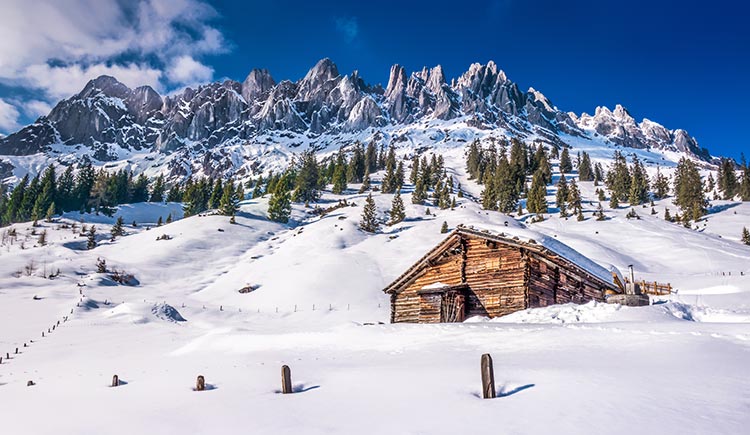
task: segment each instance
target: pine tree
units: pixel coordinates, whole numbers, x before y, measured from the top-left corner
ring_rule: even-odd
[[[664,217],[665,220],[670,222],[674,221],[673,220],[672,216],[671,216],[668,208],[665,208]]]
[[[520,167],[518,162],[513,170],[514,166],[508,163],[504,156],[501,153],[500,161],[498,165],[494,179],[494,186],[497,209],[504,213],[511,213],[516,209],[520,192],[517,175],[520,174],[521,183],[525,181],[525,176]]]
[[[631,175],[625,158],[619,151],[615,151],[614,153],[612,166],[607,175],[606,184],[610,191],[613,197],[616,197],[617,203],[627,201],[630,192],[631,182]]]
[[[675,196],[674,202],[681,210],[683,217],[683,221],[697,220],[706,213],[707,201],[704,195],[703,187],[699,172],[694,162],[686,157],[682,157],[678,163],[675,175],[675,180],[674,184]]]
[[[122,216],[119,216],[116,221],[115,225],[112,228],[110,232],[111,234],[111,240],[114,241],[118,236],[122,236],[124,233],[123,226],[124,222]]]
[[[364,193],[365,191],[369,191],[371,188],[371,184],[369,167],[367,167],[365,172],[360,189],[359,188],[359,193]]]
[[[43,230],[40,234],[37,242],[38,246],[46,246],[47,242],[46,237],[47,239],[47,231],[45,230]]]
[[[172,215],[173,214],[169,213],[166,220],[166,223],[169,224],[173,221]]]
[[[561,217],[567,217],[566,201],[568,197],[569,191],[566,179],[564,174],[562,174],[556,186],[557,187],[556,196],[556,205],[559,209]],[[564,151],[568,149],[565,147]]]
[[[341,194],[345,191],[347,187],[346,174],[346,161],[342,151],[339,151],[339,153],[333,175],[333,183],[332,192],[335,194]]]
[[[420,161],[419,157],[416,153],[412,159],[412,163],[411,168],[410,177],[409,179],[411,184],[416,184],[419,174],[420,167],[419,165]]]
[[[417,180],[414,190],[412,194],[412,204],[423,204],[427,197],[427,194],[423,179],[420,175]]]
[[[399,192],[396,192],[393,198],[391,208],[389,212],[390,220],[389,224],[392,225],[402,222],[406,217],[404,205],[403,201]]]
[[[547,213],[546,190],[546,185],[544,181],[544,176],[543,169],[539,168],[532,178],[532,182],[527,199],[527,208],[529,213],[538,214],[543,214]]]
[[[612,193],[610,197],[610,202],[609,206],[611,209],[615,209],[619,208],[619,202],[618,197],[614,194]]]
[[[376,215],[377,211],[376,206],[371,193],[370,193],[366,199],[365,204],[363,211],[362,218],[359,225],[361,229],[367,232],[374,233],[378,231],[380,225],[377,219]]]
[[[161,216],[159,216],[157,223],[157,227],[159,227],[163,225],[163,220]]]
[[[397,169],[397,164],[395,156],[395,150],[392,145],[388,150],[388,155],[385,162],[386,166],[386,173],[384,177],[381,185],[381,189],[383,193],[394,193],[401,186],[398,182],[396,173]]]
[[[732,159],[722,158],[719,166],[718,179],[718,187],[720,192],[722,192],[724,200],[730,200],[737,194],[738,186],[735,170],[735,163]]]
[[[599,202],[597,208],[597,209],[594,214],[596,216],[596,220],[598,221],[602,221],[606,219],[603,208],[601,204],[601,202]]]
[[[156,179],[153,186],[149,200],[150,202],[154,202],[159,203],[163,202],[165,198],[164,197],[166,188],[165,185],[164,176],[160,174]]]
[[[601,202],[605,201],[606,197],[605,191],[603,189],[599,188],[596,190],[597,197],[599,202]]]
[[[486,210],[497,210],[497,198],[496,185],[495,178],[492,172],[486,170],[484,177],[484,184],[485,188],[481,193],[482,207]]]
[[[572,179],[568,187],[568,191],[566,200],[572,211],[574,213],[582,217],[582,202],[581,198],[580,191],[574,179]]]
[[[209,209],[217,209],[220,207],[221,199],[225,189],[220,178],[214,182],[212,190],[209,201]]]
[[[750,245],[750,231],[745,227],[743,227],[742,234],[742,242],[746,245]]]
[[[594,166],[594,182],[597,183],[604,181],[605,177],[604,171],[602,166],[601,163],[597,162]]]
[[[148,201],[149,197],[148,186],[148,179],[142,172],[133,183],[131,192],[129,194],[129,199],[125,200],[134,203],[140,202],[144,202]]]
[[[584,151],[581,155],[581,161],[578,168],[579,176],[579,181],[594,181],[594,170],[593,170],[589,154]]]
[[[449,232],[449,228],[446,220],[442,224],[440,233],[444,234]]]
[[[49,206],[47,210],[45,218],[46,222],[52,222],[52,218],[54,217],[55,213],[55,204],[54,202],[49,205]]]
[[[661,172],[659,167],[657,167],[657,172],[652,183],[653,189],[654,198],[659,199],[665,198],[668,196],[670,187],[669,184],[669,179],[663,174]]]
[[[573,168],[568,149],[568,146],[564,147],[560,156],[560,172],[564,174],[564,173],[568,173],[572,172]]]
[[[301,157],[299,166],[295,180],[295,188],[293,197],[295,201],[308,203],[317,201],[320,196],[319,183],[320,169],[315,154],[311,149],[303,153]],[[359,168],[364,168],[364,157],[359,150],[356,155],[358,160],[350,165],[353,170],[352,179],[357,182],[361,180],[361,175],[358,174]],[[344,188],[342,191],[346,188],[346,179],[344,179]]]
[[[96,242],[96,227],[92,226],[89,231],[87,238],[87,249],[90,250],[95,248],[97,243]]]
[[[218,207],[221,214],[225,216],[234,216],[239,210],[239,204],[240,200],[238,196],[233,182],[230,180],[224,184]]]
[[[649,186],[648,177],[644,167],[636,155],[634,153],[633,158],[633,163],[631,167],[631,180],[628,201],[631,206],[636,205],[640,205],[648,201],[648,196]]]
[[[276,183],[272,196],[269,201],[268,215],[270,220],[277,222],[284,223],[288,223],[291,213],[291,196],[288,189],[286,180],[282,180]]]

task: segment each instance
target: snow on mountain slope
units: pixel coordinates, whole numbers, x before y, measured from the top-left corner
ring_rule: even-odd
[[[742,433],[748,423],[747,366],[750,347],[750,249],[736,241],[741,227],[750,217],[747,204],[719,203],[696,231],[663,221],[667,199],[656,203],[657,216],[639,208],[640,220],[626,220],[627,208],[605,212],[609,219],[600,223],[591,217],[596,205],[593,183],[582,182],[585,222],[550,216],[545,222],[530,224],[526,215],[515,217],[485,210],[468,198],[459,199],[455,211],[410,204],[410,185],[403,190],[408,219],[371,236],[357,229],[365,198],[353,184],[344,197],[325,193],[323,207],[344,198],[352,204],[318,218],[296,203],[289,226],[266,220],[267,198],[244,201],[234,226],[224,216],[193,216],[156,228],[157,217],[179,216],[178,204],[136,204],[124,206],[115,214],[140,223],[114,242],[107,236],[115,217],[70,214],[56,223],[14,224],[19,237],[0,248],[0,353],[12,353],[0,366],[0,408],[8,415],[3,428],[11,433],[234,433],[250,429],[258,433],[450,433],[496,426],[510,433],[606,433]],[[451,229],[463,224],[525,238],[557,240],[606,267],[634,265],[636,278],[672,283],[679,291],[665,303],[639,308],[594,304],[529,310],[489,322],[430,325],[388,325],[390,299],[380,290],[447,235],[439,233],[443,220]],[[478,196],[480,187],[465,178],[462,149],[441,138],[437,147],[449,169],[469,192]],[[493,354],[500,398],[480,400],[479,356],[487,352]],[[105,259],[109,269],[134,274],[138,285],[116,285],[107,274],[96,273],[96,258]],[[99,247],[85,251],[85,239],[68,227],[82,219],[100,233]],[[296,395],[278,395],[280,365],[290,365]],[[471,141],[474,130],[457,127],[442,134]],[[393,196],[373,195],[382,217]],[[198,374],[205,375],[210,391],[191,391]],[[48,245],[35,248],[38,233],[47,229]],[[107,386],[115,373],[127,384],[112,389]],[[441,128],[427,129],[421,135],[441,134]],[[41,278],[60,269],[55,279]]]

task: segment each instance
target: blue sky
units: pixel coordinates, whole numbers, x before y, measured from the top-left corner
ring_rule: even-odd
[[[147,82],[162,92],[225,77],[242,80],[253,67],[268,68],[276,79],[300,79],[320,57],[332,58],[344,74],[356,69],[371,83],[386,83],[390,66],[398,62],[410,70],[442,64],[449,79],[460,75],[472,63],[493,60],[523,89],[534,86],[565,111],[593,113],[596,106],[623,104],[639,122],[644,116],[671,128],[685,128],[713,153],[739,157],[740,151],[750,152],[745,130],[746,106],[750,100],[750,34],[744,21],[748,11],[736,1],[691,2],[639,1],[630,2],[511,0],[459,2],[429,1],[336,2],[203,0],[76,0],[63,9],[54,0],[42,0],[32,9],[22,0],[6,0],[16,16],[7,21],[21,24],[0,27],[0,131],[7,132],[43,113],[58,99],[77,91],[90,76],[108,72],[131,86]],[[28,28],[41,29],[29,36]]]

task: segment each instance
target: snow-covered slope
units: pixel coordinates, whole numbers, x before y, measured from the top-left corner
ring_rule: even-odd
[[[178,204],[136,204],[120,207],[116,214],[138,224],[114,242],[106,237],[115,218],[72,214],[38,228],[16,223],[16,239],[4,238],[0,249],[0,405],[8,433],[241,433],[455,433],[497,427],[504,432],[585,434],[742,433],[750,422],[747,368],[750,349],[750,248],[739,243],[740,228],[750,222],[750,204],[718,201],[696,229],[687,229],[662,219],[668,199],[655,203],[656,215],[639,208],[640,220],[625,219],[628,209],[606,210],[608,221],[593,220],[595,189],[591,182],[579,182],[584,198],[584,222],[554,216],[532,225],[528,215],[511,216],[485,210],[468,198],[459,199],[455,211],[410,204],[411,186],[404,186],[407,219],[372,236],[357,229],[365,198],[353,184],[344,196],[324,193],[322,206],[345,198],[351,205],[317,217],[296,204],[288,226],[266,220],[267,198],[243,201],[236,225],[221,215],[194,216],[155,228],[158,217],[181,217]],[[552,306],[524,311],[499,319],[473,319],[462,324],[389,325],[389,299],[381,290],[446,235],[439,232],[444,220],[451,229],[461,224],[527,238],[557,240],[605,267],[634,265],[637,279],[672,283],[678,292],[648,307],[633,308],[602,304]],[[470,194],[478,195],[480,187],[466,178],[460,141],[474,139],[473,128],[429,124],[410,139],[436,136],[435,150],[444,156],[447,168]],[[480,400],[479,359],[484,352],[493,354],[500,398]],[[71,226],[82,221],[99,229],[99,247],[85,251],[86,241]],[[97,259],[104,259],[109,270],[133,275],[137,285],[120,285],[96,270]],[[281,396],[279,371],[282,364],[290,365],[296,394]],[[381,218],[393,196],[374,194]],[[192,391],[197,375],[205,375],[210,391]],[[47,230],[47,246],[34,246],[39,232]],[[643,160],[659,161],[660,154],[642,149]],[[115,373],[126,383],[116,388],[107,387]],[[373,174],[375,185],[383,174]]]

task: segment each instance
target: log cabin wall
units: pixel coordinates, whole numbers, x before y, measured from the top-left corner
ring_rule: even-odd
[[[529,307],[543,307],[548,305],[572,302],[577,303],[583,303],[593,300],[604,301],[604,288],[590,277],[567,264],[543,257],[536,253],[530,253],[529,258]]]
[[[392,301],[392,322],[396,323],[403,322],[440,322],[440,307],[438,298],[436,311],[432,315],[437,315],[437,320],[433,320],[430,315],[425,314],[424,321],[420,317],[420,306],[422,298],[418,293],[422,288],[439,282],[448,285],[456,285],[461,284],[463,256],[458,247],[458,242],[455,247],[448,249],[443,256],[435,260],[415,279],[402,291],[398,293]],[[433,301],[428,298],[424,301],[431,306]],[[425,311],[431,311],[428,306]]]
[[[477,315],[492,317],[496,317],[511,313],[526,308],[526,264],[525,255],[520,248],[506,245],[476,237],[468,237],[466,241],[466,264],[465,269],[466,281],[470,289],[466,299],[466,317]]]

